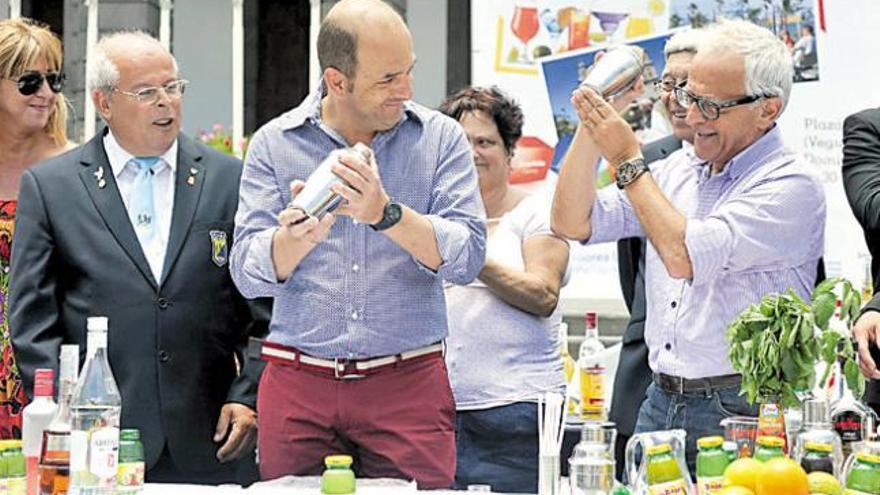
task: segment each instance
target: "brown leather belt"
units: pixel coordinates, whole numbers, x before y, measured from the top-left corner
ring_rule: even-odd
[[[715,390],[739,386],[741,382],[741,375],[737,374],[725,375],[692,379],[668,375],[661,373],[653,373],[653,379],[654,383],[663,390],[670,393],[680,394],[698,392],[710,392]]]
[[[436,357],[444,357],[444,346],[442,342],[404,352],[394,355],[358,360],[341,358],[327,359],[308,355],[293,347],[271,342],[251,340],[249,354],[269,362],[287,365],[292,365],[315,373],[327,375],[340,380],[345,380],[363,378],[399,364],[399,363]]]

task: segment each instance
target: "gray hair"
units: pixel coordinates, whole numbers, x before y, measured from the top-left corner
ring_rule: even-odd
[[[152,44],[165,50],[159,41],[144,31],[137,30],[133,31],[121,31],[110,34],[101,38],[95,46],[93,63],[87,75],[87,87],[90,93],[97,90],[107,93],[117,86],[120,77],[118,68],[112,56],[113,52],[126,42],[137,41]],[[177,63],[172,55],[175,75],[178,71]]]
[[[794,72],[792,57],[784,43],[769,30],[747,21],[723,19],[717,23],[705,29],[707,36],[703,51],[733,52],[743,56],[745,65],[745,78],[744,83],[746,95],[755,96],[779,97],[782,101],[784,110],[790,96]]]
[[[677,53],[687,53],[696,54],[699,50],[706,37],[704,29],[694,28],[679,31],[668,39],[664,48],[664,54],[666,58]]]

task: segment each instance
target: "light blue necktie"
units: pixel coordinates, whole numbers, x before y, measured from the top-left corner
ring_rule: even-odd
[[[129,216],[142,247],[145,251],[149,243],[157,233],[157,218],[155,214],[153,195],[153,173],[160,167],[159,157],[137,157],[132,160],[139,168],[134,181],[130,197]]]

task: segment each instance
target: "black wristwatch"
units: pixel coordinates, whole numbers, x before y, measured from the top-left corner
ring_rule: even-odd
[[[384,206],[382,219],[378,223],[370,225],[371,228],[376,231],[383,231],[397,224],[401,220],[402,212],[401,205],[392,200],[388,200],[390,201]]]
[[[633,182],[645,172],[649,172],[649,168],[646,164],[644,159],[640,157],[623,162],[618,166],[616,172],[616,180],[617,186],[621,189]]]

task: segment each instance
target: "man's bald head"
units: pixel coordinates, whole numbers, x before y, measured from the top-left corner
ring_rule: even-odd
[[[330,10],[322,23],[319,33],[317,43],[318,58],[322,72],[329,68],[334,68],[352,79],[357,69],[358,44],[376,41],[389,33],[402,31],[408,33],[405,23],[399,14],[389,5],[381,0],[342,0]]]

